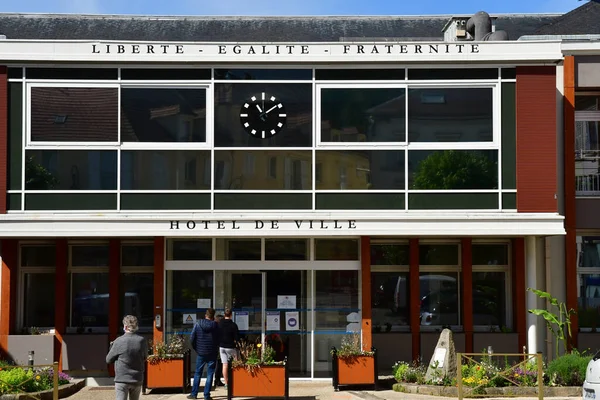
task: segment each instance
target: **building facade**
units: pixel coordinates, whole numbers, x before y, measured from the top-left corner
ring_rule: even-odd
[[[491,345],[498,352],[546,352],[545,323],[526,310],[544,306],[527,288],[547,289],[572,305],[586,297],[571,283],[574,276],[572,238],[591,246],[594,239],[570,230],[569,193],[568,140],[574,137],[563,100],[574,65],[563,38],[495,41],[473,40],[479,33],[461,28],[471,17],[380,20],[388,31],[376,31],[368,19],[328,19],[347,37],[288,35],[307,21],[290,21],[279,40],[259,35],[256,21],[240,20],[250,27],[243,41],[241,26],[199,41],[184,24],[209,31],[218,20],[179,21],[61,16],[57,17],[0,16],[6,38],[0,41],[0,188],[7,193],[0,200],[1,271],[0,346],[5,356],[24,363],[28,350],[36,349],[36,361],[59,361],[63,370],[86,375],[109,375],[104,359],[110,341],[119,335],[122,315],[137,314],[144,334],[156,341],[188,333],[207,307],[231,308],[246,338],[275,344],[279,357],[289,357],[292,378],[330,377],[330,350],[349,332],[360,331],[364,348],[378,347],[382,371],[400,360],[429,359],[442,327],[452,328],[458,351],[477,352]],[[526,36],[563,15],[491,17],[493,29]],[[587,144],[592,148],[594,122],[585,124]],[[264,19],[269,31],[286,21]],[[583,252],[583,262],[594,263],[593,253]],[[185,34],[163,33],[174,26]],[[160,30],[165,37],[145,37]],[[595,110],[585,108],[590,122]],[[589,281],[584,292],[596,290]]]

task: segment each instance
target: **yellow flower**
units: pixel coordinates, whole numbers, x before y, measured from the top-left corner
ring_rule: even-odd
[[[41,379],[40,375],[38,375],[34,378],[37,380],[40,380]]]
[[[258,346],[256,347],[261,348],[262,346],[262,344],[260,343],[256,345]]]

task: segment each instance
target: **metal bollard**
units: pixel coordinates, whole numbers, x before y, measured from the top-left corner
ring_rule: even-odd
[[[33,366],[34,364],[34,350],[33,352],[32,350],[28,352],[28,364],[29,366]]]

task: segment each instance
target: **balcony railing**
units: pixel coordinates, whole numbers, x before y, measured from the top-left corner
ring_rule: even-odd
[[[579,196],[600,196],[600,150],[584,150],[578,149],[575,153],[575,175],[576,195]]]

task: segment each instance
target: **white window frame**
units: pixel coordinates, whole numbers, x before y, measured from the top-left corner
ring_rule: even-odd
[[[371,276],[375,273],[403,273],[410,274],[410,265],[383,265],[373,264],[372,259],[370,269]],[[409,242],[404,239],[373,239],[369,242],[371,246],[376,245],[388,245],[409,246]],[[407,325],[396,325],[400,328],[393,332],[402,332],[400,333],[410,332],[410,308],[409,311],[409,320]],[[409,305],[410,303],[410,297],[409,299]]]
[[[489,149],[500,150],[500,119],[499,82],[497,78],[488,83],[456,81],[438,81],[413,83],[409,82],[401,84],[395,83],[316,83],[315,115],[316,125],[314,136],[317,149],[340,148],[345,150],[350,148],[359,150],[370,149],[384,150],[385,149],[396,150],[404,148],[411,150],[468,150]],[[410,89],[462,89],[485,88],[492,90],[492,128],[493,140],[484,142],[427,142],[409,141],[409,104],[405,100],[405,140],[397,142],[322,142],[321,137],[321,90],[326,89],[391,89],[389,88],[405,89],[405,99]]]
[[[120,113],[120,92],[119,85],[114,83],[98,83],[97,81],[93,83],[88,83],[68,81],[37,82],[26,80],[25,85],[26,113],[23,119],[26,126],[25,131],[25,139],[24,148],[29,150],[34,149],[43,149],[50,146],[54,149],[88,149],[93,148],[94,150],[107,149],[112,149],[119,144],[120,138],[120,124],[121,120]],[[32,114],[31,110],[32,88],[83,88],[106,89],[116,89],[118,98],[116,114],[117,122],[117,141],[86,142],[74,141],[32,141],[31,134],[31,120]]]
[[[214,123],[214,115],[213,110],[214,104],[212,85],[205,83],[163,83],[161,84],[149,82],[145,84],[141,80],[134,83],[122,83],[119,87],[119,141],[121,150],[197,150],[202,149],[209,150],[213,148],[213,141],[214,133],[213,129]],[[205,129],[206,135],[205,142],[124,142],[121,138],[121,93],[123,89],[177,89],[184,90],[201,89],[205,90],[206,96],[206,106]]]
[[[419,280],[422,273],[456,273],[457,279],[457,298],[458,302],[457,307],[457,324],[450,326],[452,330],[461,332],[464,331],[462,308],[462,304],[463,298],[461,289],[462,277],[461,275],[462,271],[462,243],[458,240],[419,240],[419,247],[422,245],[453,245],[457,246],[458,256],[457,265],[425,265],[419,264]],[[434,332],[441,329],[442,325],[426,325],[420,324],[420,332]]]

